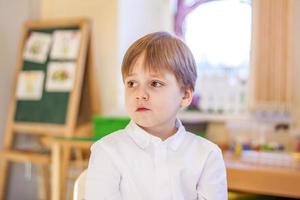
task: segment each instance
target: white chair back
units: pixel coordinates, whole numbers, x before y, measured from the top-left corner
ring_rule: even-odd
[[[85,169],[79,176],[76,180],[74,186],[73,196],[73,200],[84,200],[85,192],[85,182],[87,170]]]

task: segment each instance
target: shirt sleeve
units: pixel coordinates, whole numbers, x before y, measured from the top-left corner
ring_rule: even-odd
[[[198,182],[197,186],[198,200],[227,200],[228,198],[227,185],[226,170],[221,150],[217,147],[209,154],[204,166],[204,168],[201,176]]]
[[[112,161],[108,154],[100,145],[96,143],[96,144],[92,146],[91,150],[91,154],[88,167],[86,179],[85,192],[85,200],[121,200],[120,187],[119,189],[121,176],[119,171]]]

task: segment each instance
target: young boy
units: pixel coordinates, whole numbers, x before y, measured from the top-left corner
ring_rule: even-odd
[[[179,39],[165,32],[156,32],[145,36],[133,43],[126,53],[122,65],[122,74],[125,87],[125,103],[128,114],[132,120],[124,130],[117,131],[101,139],[93,145],[86,180],[86,200],[94,200],[192,200],[196,199],[217,200],[227,200],[227,186],[225,169],[221,151],[216,145],[194,134],[187,132],[176,115],[181,108],[190,105],[197,75],[195,61],[188,47]]]

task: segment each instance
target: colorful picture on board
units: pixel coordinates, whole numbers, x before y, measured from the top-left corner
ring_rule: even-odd
[[[50,55],[51,59],[62,60],[74,60],[77,58],[79,50],[80,44],[80,40],[81,36],[80,31],[68,30],[57,30],[59,31],[54,31],[53,40],[53,46]]]
[[[42,97],[43,90],[44,76],[44,72],[42,71],[36,71],[30,70],[32,71],[24,71],[20,72],[18,79],[17,86],[17,91],[16,96],[18,100],[40,100]]]
[[[75,66],[76,66],[74,62],[50,62],[48,66],[47,76],[46,87],[46,91],[51,92],[68,92],[72,90],[74,82],[75,76]]]
[[[24,60],[37,63],[45,63],[45,62],[47,59],[50,48],[51,42],[51,34],[38,32],[31,32],[29,36],[26,41],[25,45],[24,54],[23,53]]]

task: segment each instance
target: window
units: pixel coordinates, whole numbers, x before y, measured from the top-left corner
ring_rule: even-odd
[[[243,0],[223,0],[215,1],[211,0],[201,4],[186,15],[184,21],[182,29],[183,35],[185,41],[192,51],[198,66],[198,78],[195,93],[195,99],[200,101],[192,102],[203,112],[209,113],[240,114],[245,113],[247,109],[247,84],[249,73],[249,62],[251,34],[251,5],[249,1]]]

